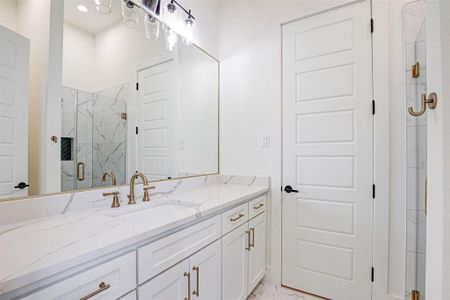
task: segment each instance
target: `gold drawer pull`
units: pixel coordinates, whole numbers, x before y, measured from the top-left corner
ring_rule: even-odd
[[[249,248],[253,247],[254,249],[255,245],[255,230],[254,228],[250,228],[251,238],[252,236],[251,241],[249,244]]]
[[[200,273],[199,268],[198,266],[194,266],[193,269],[193,271],[196,271],[196,277],[197,281],[196,282],[196,290],[193,291],[193,295],[196,295],[198,298],[200,294],[199,293],[199,289]]]
[[[190,272],[185,272],[184,275],[184,277],[187,277],[188,281],[188,288],[187,288],[188,290],[187,297],[184,298],[184,300],[191,300],[191,294],[190,296],[191,286],[191,276]]]
[[[256,210],[257,210],[264,206],[264,203],[260,203],[254,206],[255,211]]]
[[[79,299],[81,300],[85,300],[89,299],[102,292],[106,290],[112,286],[109,284],[104,283],[106,282],[101,282],[97,290],[93,292],[88,295],[81,298]]]
[[[244,218],[244,214],[240,213],[237,217],[233,218],[232,216],[230,219],[231,222],[234,222],[242,218],[243,216]]]

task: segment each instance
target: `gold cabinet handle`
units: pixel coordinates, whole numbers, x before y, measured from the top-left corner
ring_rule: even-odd
[[[85,300],[89,299],[102,292],[106,290],[112,286],[109,284],[104,283],[106,282],[101,282],[97,290],[79,299],[81,300]]]
[[[191,294],[190,296],[191,286],[191,274],[189,272],[185,272],[184,275],[184,276],[188,278],[188,285],[187,292],[188,290],[187,297],[184,298],[184,300],[191,300]]]
[[[80,181],[84,181],[85,179],[85,164],[83,162],[79,162],[77,165],[77,179]]]
[[[199,290],[200,274],[199,268],[198,266],[194,266],[193,269],[193,271],[196,271],[196,290],[193,290],[193,295],[196,295],[198,298],[200,294],[199,295]]]
[[[251,242],[249,242],[249,248],[252,247],[254,248],[255,246],[255,230],[254,228],[250,228],[251,240]]]
[[[250,237],[250,230],[248,230],[245,232],[247,235],[247,247],[244,249],[249,251],[251,250]]]
[[[232,216],[230,219],[231,222],[234,222],[242,218],[243,216],[244,218],[244,214],[240,213],[237,217],[233,218]]]
[[[257,210],[264,206],[264,203],[260,203],[254,206],[255,211],[256,210]]]

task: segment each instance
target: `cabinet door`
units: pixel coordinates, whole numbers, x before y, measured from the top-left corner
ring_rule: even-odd
[[[140,300],[151,300],[155,299],[162,300],[164,299],[169,300],[180,300],[187,299],[189,291],[188,288],[188,281],[189,279],[187,275],[189,272],[189,260],[185,260],[164,272],[138,288],[138,295]]]
[[[221,299],[221,249],[221,241],[219,240],[215,242],[191,257],[190,260],[192,289],[191,296],[191,300],[199,299],[212,300],[217,299]]]
[[[248,294],[250,294],[259,282],[263,277],[265,273],[266,249],[266,213],[264,212],[255,218],[249,221],[250,241],[250,246],[248,268]]]
[[[248,255],[248,230],[248,223],[245,223],[222,238],[222,298],[225,300],[242,300],[246,299],[247,293]]]

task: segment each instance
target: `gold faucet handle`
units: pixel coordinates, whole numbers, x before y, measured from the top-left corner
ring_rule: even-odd
[[[114,208],[120,207],[119,194],[121,193],[118,191],[112,191],[114,192],[104,193],[103,192],[103,196],[113,196],[113,201],[111,207]]]
[[[150,186],[148,185],[143,187],[144,192],[143,201],[146,202],[150,201],[149,193],[148,190],[153,189],[155,189],[155,186]]]

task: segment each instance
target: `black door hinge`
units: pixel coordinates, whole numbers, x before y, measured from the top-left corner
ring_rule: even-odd
[[[376,108],[375,100],[372,100],[372,114],[375,115],[375,106]]]
[[[137,125],[136,127],[136,135],[138,134],[138,130],[139,132]]]
[[[139,84],[140,83],[136,82],[136,90],[139,90]]]
[[[374,282],[374,267],[372,267],[371,270],[371,282]]]
[[[375,184],[373,184],[372,189],[372,198],[375,199],[376,195],[376,188]]]
[[[375,32],[374,31],[374,21],[372,17],[370,21],[371,33]]]

